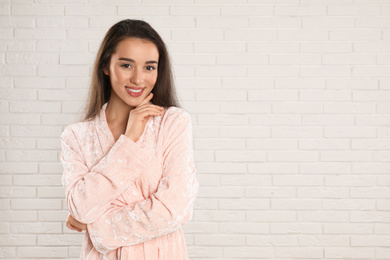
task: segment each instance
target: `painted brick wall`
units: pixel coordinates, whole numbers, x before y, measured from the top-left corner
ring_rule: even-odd
[[[178,92],[184,108],[193,115],[195,155],[201,186],[192,222],[184,226],[190,257],[195,260],[210,259],[390,259],[390,0],[109,0],[0,0],[0,7],[0,227],[0,259],[78,259],[82,236],[66,228],[63,223],[67,214],[61,182],[60,146],[59,136],[65,126],[80,119],[80,112],[85,100],[94,56],[106,30],[115,22],[125,18],[135,18],[147,20],[162,34],[172,54]]]

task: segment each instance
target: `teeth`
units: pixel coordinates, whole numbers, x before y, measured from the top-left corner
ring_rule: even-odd
[[[136,93],[138,93],[142,91],[142,89],[136,90],[130,88],[126,88],[130,91]]]

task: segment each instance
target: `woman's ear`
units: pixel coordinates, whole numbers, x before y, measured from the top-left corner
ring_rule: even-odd
[[[107,68],[105,66],[103,69],[103,73],[108,76],[109,76],[109,72]]]

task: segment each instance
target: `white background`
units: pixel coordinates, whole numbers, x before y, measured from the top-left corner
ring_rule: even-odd
[[[178,91],[183,106],[193,117],[195,157],[201,186],[192,221],[184,226],[190,259],[390,259],[390,0],[112,0],[0,0],[0,7],[0,222],[0,259],[78,259],[82,236],[66,228],[64,224],[67,213],[61,181],[60,147],[59,136],[66,125],[78,121],[88,91],[91,69],[98,46],[108,28],[120,19],[133,18],[147,20],[163,37],[171,52]]]

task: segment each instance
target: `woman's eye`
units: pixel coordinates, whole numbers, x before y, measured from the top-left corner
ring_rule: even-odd
[[[152,66],[148,66],[145,68],[149,71],[151,71],[155,69],[156,68]]]
[[[121,66],[121,67],[128,68],[132,67],[131,66],[130,64],[124,64],[122,65]]]

